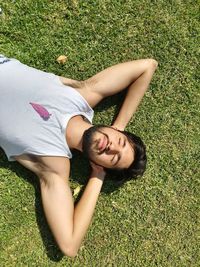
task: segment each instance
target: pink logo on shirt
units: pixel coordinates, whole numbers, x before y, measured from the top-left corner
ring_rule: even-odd
[[[34,109],[40,116],[41,117],[45,120],[48,120],[52,114],[49,113],[48,110],[41,105],[40,104],[32,103],[30,101],[30,103]]]

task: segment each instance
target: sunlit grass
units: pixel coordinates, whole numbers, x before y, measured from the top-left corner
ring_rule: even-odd
[[[129,182],[118,188],[110,181],[105,181],[92,224],[77,257],[73,260],[63,257],[56,245],[47,226],[42,209],[39,188],[36,177],[16,163],[7,162],[5,155],[1,151],[0,168],[0,205],[1,209],[0,224],[0,266],[143,266],[181,266],[198,266],[197,213],[199,195],[197,159],[199,148],[198,143],[199,121],[199,101],[197,77],[197,53],[198,47],[197,36],[199,32],[198,15],[198,1],[130,1],[61,1],[20,1],[0,1],[2,12],[0,16],[0,53],[16,58],[33,67],[60,75],[77,79],[84,79],[111,65],[133,59],[152,57],[158,60],[159,66],[149,89],[138,111],[126,129],[141,136],[147,145],[148,157],[148,166],[145,176],[141,179]],[[97,107],[94,123],[110,124],[121,102],[121,95],[106,100]],[[70,179],[72,189],[85,184],[89,173],[89,164],[78,154],[74,155]],[[66,55],[68,59],[65,65],[59,65],[55,59],[62,54]]]

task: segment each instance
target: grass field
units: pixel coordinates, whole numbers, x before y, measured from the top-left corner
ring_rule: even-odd
[[[126,129],[142,136],[147,146],[148,156],[148,168],[143,178],[130,181],[118,188],[112,181],[106,180],[100,196],[92,223],[77,257],[72,259],[63,256],[55,243],[46,223],[42,208],[38,183],[35,176],[17,163],[8,162],[4,153],[0,151],[0,266],[32,266],[43,267],[47,266],[108,267],[112,266],[149,267],[195,267],[200,266],[198,235],[199,178],[198,173],[199,131],[199,94],[198,71],[199,1],[181,0],[168,1],[132,0],[66,1],[28,0],[4,1],[0,0],[1,13],[0,18],[0,53],[20,60],[33,67],[60,75],[77,79],[84,79],[113,64],[134,59],[154,57],[160,64],[149,89],[137,112]],[[121,94],[101,103],[96,109],[94,123],[110,124],[121,101]],[[72,189],[85,184],[89,173],[89,163],[76,153],[73,158],[70,180]],[[59,65],[55,59],[62,54],[66,55],[68,59],[65,65]]]

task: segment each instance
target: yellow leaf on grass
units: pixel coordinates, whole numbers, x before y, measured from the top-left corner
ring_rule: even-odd
[[[81,187],[79,186],[75,188],[73,192],[73,196],[74,196],[78,195],[79,191],[80,193]]]
[[[66,63],[67,59],[68,58],[64,55],[60,55],[56,60],[59,64],[63,64]]]

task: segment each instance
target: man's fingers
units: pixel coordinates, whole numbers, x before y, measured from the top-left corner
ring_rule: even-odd
[[[116,125],[112,125],[110,126],[116,130],[120,131],[124,131],[124,128]]]
[[[101,166],[94,163],[90,161],[90,162],[92,169],[92,173],[95,175],[100,175],[98,174],[105,175],[106,173],[104,169],[105,168]]]
[[[98,165],[93,162],[90,161],[90,164],[93,169],[97,169],[102,170],[104,169],[102,166]]]

